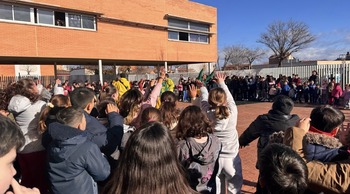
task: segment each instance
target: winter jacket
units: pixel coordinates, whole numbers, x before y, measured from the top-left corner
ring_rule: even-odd
[[[25,139],[25,145],[21,149],[21,153],[30,153],[44,150],[44,147],[41,146],[41,136],[37,129],[39,121],[40,113],[45,107],[46,102],[39,100],[35,102],[31,102],[28,98],[20,95],[16,95],[11,98],[8,108],[9,112],[13,113],[16,122],[21,129],[24,135]]]
[[[108,156],[108,157],[119,149],[123,136],[123,128],[124,120],[122,116],[118,113],[114,112],[112,112],[107,115],[109,123],[109,128],[107,128],[99,122],[96,118],[91,116],[85,112],[86,123],[86,129],[87,137],[90,141],[94,143],[100,148],[102,152]]]
[[[225,119],[220,120],[216,119],[215,110],[212,110],[208,102],[208,98],[209,94],[207,89],[204,87],[200,87],[201,95],[201,109],[207,113],[210,121],[214,122],[214,135],[216,135],[222,143],[222,149],[219,157],[226,158],[231,158],[235,157],[238,153],[239,149],[238,134],[236,129],[237,121],[237,115],[238,113],[236,104],[234,100],[225,83],[219,83],[219,87],[220,87],[225,91],[227,98],[227,104],[229,111],[229,117]]]
[[[93,194],[97,194],[97,185],[95,181],[101,181],[106,179],[110,173],[110,166],[100,151],[97,145],[89,141],[85,132],[56,122],[51,124],[48,128],[48,132],[52,138],[52,141],[47,149],[48,153],[48,172],[51,185],[52,193],[57,194],[76,194],[80,193]]]
[[[312,191],[318,193],[323,192],[328,194],[345,193],[350,193],[350,158],[348,155],[347,158],[334,162],[323,163],[319,161],[311,161],[307,162],[308,174],[308,188]],[[301,157],[305,157],[302,147],[302,140],[306,133],[304,130],[296,127],[286,130],[284,138],[284,143],[289,146],[298,153]]]
[[[115,86],[119,93],[118,98],[120,99],[124,93],[128,91],[130,88],[131,90],[130,82],[125,78],[120,78],[120,80],[116,81],[115,79],[112,83],[112,85]]]
[[[242,146],[246,146],[253,141],[258,138],[259,138],[257,145],[257,152],[258,159],[264,147],[268,144],[270,135],[271,135],[275,132],[284,131],[289,128],[295,125],[298,120],[299,122],[299,116],[294,114],[292,115],[285,115],[279,111],[271,110],[267,114],[259,115],[249,126],[241,135],[239,138],[239,144]],[[258,169],[258,160],[256,166]]]
[[[339,140],[339,139],[325,135],[316,133],[309,132],[304,136],[303,141],[303,148],[306,160],[309,161],[313,160],[317,160],[321,162],[329,162],[338,155],[339,149],[342,145]]]
[[[212,191],[213,185],[209,184],[213,181],[209,181],[213,176],[215,180],[214,170],[217,159],[218,159],[221,146],[220,140],[214,135],[208,134],[207,142],[201,143],[196,142],[194,138],[187,138],[178,142],[178,148],[179,160],[186,170],[187,174],[189,178],[189,182],[192,188],[201,193],[206,193]]]
[[[337,98],[341,97],[343,92],[342,91],[342,90],[340,86],[341,85],[336,85],[334,89],[332,91],[332,97]]]

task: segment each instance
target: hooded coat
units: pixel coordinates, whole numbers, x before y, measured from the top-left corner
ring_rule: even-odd
[[[213,187],[215,184],[214,182],[210,181],[212,177],[215,178],[214,169],[216,162],[218,158],[221,147],[221,142],[216,136],[212,134],[208,134],[207,142],[201,143],[196,142],[194,138],[187,138],[183,140],[179,141],[178,146],[179,159],[180,161],[187,171],[187,174],[189,178],[189,182],[192,188],[201,193],[211,192]]]
[[[342,145],[339,140],[339,139],[332,137],[330,137],[326,135],[309,132],[304,136],[303,141],[303,148],[306,160],[309,161],[313,160],[317,160],[321,162],[329,162],[331,161],[338,155],[339,149]]]
[[[257,145],[258,150],[257,151],[258,159],[264,147],[268,144],[270,136],[275,132],[284,131],[289,128],[294,126],[299,120],[299,116],[294,114],[292,115],[287,115],[279,111],[275,110],[270,110],[267,114],[259,115],[249,126],[243,133],[239,138],[239,144],[242,146],[246,146],[253,141],[258,138],[259,138]],[[256,167],[258,168],[258,164]]]
[[[41,136],[37,129],[39,121],[40,113],[45,107],[46,102],[39,100],[35,102],[31,102],[28,98],[21,95],[16,95],[11,98],[8,108],[9,112],[13,113],[16,122],[21,129],[24,135],[25,139],[25,144],[20,153],[30,153],[44,150],[44,147],[41,146]]]
[[[95,181],[101,181],[106,179],[110,173],[110,166],[102,154],[97,145],[89,141],[85,132],[56,122],[49,125],[48,132],[52,140],[47,150],[48,154],[48,172],[51,185],[52,193],[57,194],[70,194],[86,193],[97,194],[97,185]]]

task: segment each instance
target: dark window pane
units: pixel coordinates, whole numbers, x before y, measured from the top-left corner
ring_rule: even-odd
[[[18,21],[22,21],[29,22],[31,21],[30,14],[30,9],[29,7],[15,6],[14,7],[14,20]]]
[[[200,35],[199,40],[199,42],[203,42],[208,43],[208,35]]]
[[[180,20],[174,19],[168,19],[168,26],[180,28],[188,29],[188,23],[189,22]]]
[[[54,16],[53,11],[38,9],[38,23],[44,24],[48,24],[53,25],[54,22],[53,21]]]
[[[179,32],[179,40],[186,41],[188,41],[188,33],[183,32]]]
[[[203,31],[207,31],[205,32],[209,31],[209,25],[207,24],[198,23],[190,22],[190,29],[194,30]]]
[[[197,42],[199,42],[199,36],[201,35],[195,34],[190,34],[190,41]]]
[[[82,16],[83,26],[83,28],[91,29],[95,29],[95,25],[94,24],[95,20],[93,16]]]
[[[10,5],[0,4],[0,19],[13,20],[12,15],[12,5]]]
[[[73,14],[68,14],[69,26],[70,27],[74,27],[81,28],[81,15]]]
[[[168,39],[176,40],[180,39],[178,37],[179,32],[169,31],[168,34]]]

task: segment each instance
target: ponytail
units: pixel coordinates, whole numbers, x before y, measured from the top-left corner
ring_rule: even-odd
[[[220,120],[225,119],[227,119],[228,118],[230,113],[229,112],[229,111],[228,107],[224,106],[216,106],[215,109],[215,114],[216,118]]]

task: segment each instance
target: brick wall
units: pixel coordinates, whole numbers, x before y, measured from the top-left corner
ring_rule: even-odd
[[[214,33],[210,39],[210,44],[206,44],[172,41],[168,41],[168,32],[165,30],[156,30],[101,22],[97,21],[97,31],[91,31],[52,27],[41,26],[29,24],[17,24],[5,22],[0,22],[0,37],[2,37],[2,43],[0,47],[0,56],[7,56],[38,57],[71,58],[106,59],[121,60],[160,61],[208,62],[215,62],[217,59],[216,8],[185,0],[155,0],[151,1],[147,0],[130,1],[120,0],[103,0],[79,1],[61,0],[57,5],[67,8],[99,12],[103,13],[102,17],[109,17],[143,23],[167,26],[166,14],[174,15],[195,20],[203,21],[214,23],[210,31]],[[34,2],[52,4],[51,0],[35,0]]]

